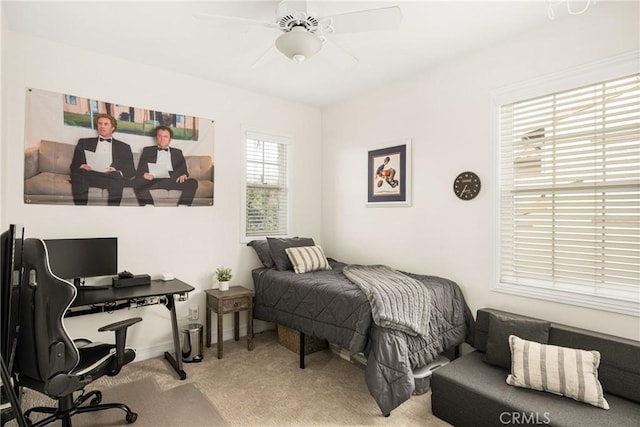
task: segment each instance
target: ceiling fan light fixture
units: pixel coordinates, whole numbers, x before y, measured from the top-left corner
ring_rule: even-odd
[[[298,63],[305,61],[315,55],[322,48],[322,40],[317,36],[309,31],[303,26],[295,26],[289,31],[284,33],[277,38],[276,42],[276,46],[278,50],[290,59]]]
[[[306,60],[306,56],[303,54],[296,54],[291,58],[294,62],[299,63],[304,62],[302,61]]]

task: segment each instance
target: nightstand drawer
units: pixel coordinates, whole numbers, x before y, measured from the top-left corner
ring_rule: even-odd
[[[249,305],[249,297],[238,297],[240,298],[224,299],[222,302],[222,311],[225,313],[239,310],[248,309]]]

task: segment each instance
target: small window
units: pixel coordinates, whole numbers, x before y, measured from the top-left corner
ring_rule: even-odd
[[[640,296],[640,74],[634,74],[504,104],[498,104],[499,124],[497,128],[499,191],[497,199],[496,253],[495,290],[622,313],[638,315]]]
[[[70,95],[65,95],[65,103],[69,105],[77,105],[77,100],[76,96]]]
[[[274,236],[288,236],[289,211],[288,168],[288,159],[289,139],[277,136],[251,131],[245,131],[243,159],[244,163],[242,213],[242,241],[248,241],[259,237]]]

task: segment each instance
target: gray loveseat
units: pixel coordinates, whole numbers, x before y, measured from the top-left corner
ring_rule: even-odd
[[[28,148],[25,152],[25,159],[24,202],[30,204],[73,204],[70,179],[70,166],[75,145],[43,140],[38,147]],[[214,168],[211,156],[199,155],[197,156],[185,156],[190,177],[198,180],[198,187],[193,202],[193,206],[201,205],[211,205],[213,201],[214,178]],[[176,190],[153,189],[151,192],[156,206],[176,206],[181,192]],[[107,205],[108,191],[97,188],[89,188],[89,205]],[[124,188],[121,206],[139,206],[132,187],[128,186]],[[138,164],[140,153],[133,153],[135,167]]]
[[[601,355],[598,377],[610,408],[606,410],[562,396],[540,391],[511,386],[506,383],[508,370],[488,364],[483,360],[487,347],[490,312],[517,319],[531,319],[519,315],[492,309],[480,309],[477,313],[474,342],[475,350],[434,371],[431,381],[432,398],[432,412],[438,417],[456,426],[491,426],[533,424],[560,426],[608,426],[615,427],[640,425],[640,342],[563,325],[551,323],[549,331],[548,344],[565,347],[599,351]]]

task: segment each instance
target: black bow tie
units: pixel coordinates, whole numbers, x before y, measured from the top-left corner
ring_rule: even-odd
[[[168,148],[164,148],[158,147],[158,151],[169,151],[169,150]]]
[[[112,138],[107,138],[99,137],[99,142],[105,141],[109,143],[113,142],[112,141]]]

